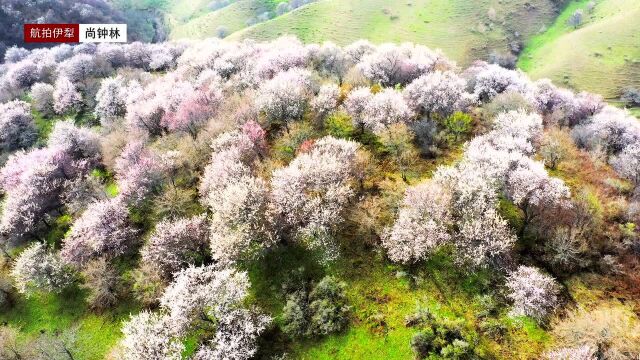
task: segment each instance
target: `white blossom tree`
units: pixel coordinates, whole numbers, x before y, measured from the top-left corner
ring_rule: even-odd
[[[113,121],[119,117],[122,117],[126,114],[127,96],[128,89],[123,78],[119,77],[114,78],[107,78],[102,80],[98,91],[96,94],[96,104],[94,112],[103,126],[107,126],[113,123]]]
[[[214,265],[198,267],[189,267],[176,274],[173,283],[166,289],[160,300],[161,307],[166,311],[170,319],[170,326],[176,334],[182,334],[189,329],[193,328],[199,324],[216,329],[217,321],[238,307],[248,294],[249,281],[246,273],[230,269],[218,269]]]
[[[182,359],[182,353],[184,350],[184,346],[181,340],[172,331],[173,328],[170,323],[170,319],[165,314],[157,314],[144,310],[138,314],[133,316],[123,325],[122,332],[124,337],[121,343],[124,349],[122,353],[125,360],[178,360]]]
[[[373,97],[373,95],[368,87],[361,87],[353,90],[349,93],[345,101],[344,106],[348,114],[351,116],[354,127],[359,128],[362,132],[365,128],[365,120],[366,112]]]
[[[355,142],[329,137],[325,137],[316,142],[311,150],[296,157],[287,167],[274,171],[271,184],[272,190],[271,208],[282,230],[312,247],[323,249],[329,258],[335,257],[337,251],[331,238],[332,228],[342,222],[344,209],[354,193],[350,184],[354,177],[356,151],[360,146]]]
[[[333,42],[327,41],[322,44],[315,55],[316,67],[320,73],[330,76],[335,76],[340,83],[347,70],[348,61],[344,51]]]
[[[520,71],[506,69],[498,65],[482,63],[478,66],[469,69],[468,72],[475,72],[475,76],[470,82],[474,89],[474,93],[481,101],[486,102],[491,100],[499,94],[508,91],[514,91],[526,96],[532,96],[533,88],[529,81]]]
[[[265,182],[252,174],[252,165],[260,153],[264,134],[250,124],[244,132],[229,132],[221,134],[212,144],[213,151],[211,163],[206,167],[200,188],[202,202],[212,210],[210,241],[213,258],[222,263],[230,263],[243,257],[250,256],[271,243],[272,237],[267,216],[268,191]]]
[[[508,276],[506,286],[508,290],[507,297],[514,303],[510,314],[513,316],[529,316],[540,322],[546,319],[550,312],[552,312],[558,304],[559,286],[553,278],[544,274],[536,268],[522,265]]]
[[[191,218],[185,218],[173,220],[166,220],[158,223],[149,239],[141,251],[142,261],[149,264],[158,269],[166,278],[170,278],[172,274],[194,263],[204,252],[208,236],[206,216],[196,216]]]
[[[287,127],[290,122],[295,121],[300,119],[304,113],[306,105],[311,93],[313,84],[310,73],[306,70],[297,69],[293,69],[288,71],[277,74],[274,78],[263,84],[258,91],[256,98],[256,106],[267,118],[271,122],[283,122]]]
[[[74,56],[60,63],[57,69],[58,71],[58,76],[67,78],[74,83],[80,83],[96,73],[97,69],[93,56],[88,54],[81,54],[74,55]]]
[[[367,40],[359,40],[345,47],[344,51],[348,61],[352,64],[356,64],[360,62],[366,55],[373,53],[377,48]]]
[[[53,85],[45,83],[40,82],[34,84],[31,88],[30,96],[33,102],[34,108],[46,116],[53,114],[53,110],[54,100],[53,95],[54,89]]]
[[[362,56],[357,66],[360,71],[368,78],[372,81],[377,82],[384,86],[394,86],[398,84],[406,84],[423,75],[436,69],[447,70],[453,66],[440,52],[431,50],[423,46],[405,43],[399,46],[394,44],[383,44],[377,47],[375,51],[369,54]]]
[[[266,183],[261,179],[250,176],[233,179],[219,192],[210,193],[207,203],[212,212],[210,238],[212,256],[221,263],[229,263],[241,258],[253,255],[273,242],[267,215],[268,201],[268,195]]]
[[[11,271],[11,275],[15,281],[16,287],[20,293],[30,295],[37,291],[58,292],[73,282],[73,277],[71,272],[57,254],[48,249],[41,243],[35,243],[23,251],[17,258]]]
[[[29,147],[37,140],[37,133],[34,121],[31,113],[29,104],[23,101],[15,100],[0,105],[0,149],[6,151],[12,151]]]
[[[597,349],[590,345],[586,344],[581,346],[576,347],[564,348],[557,349],[549,352],[545,354],[547,360],[597,360],[598,358],[596,354]]]
[[[54,109],[56,113],[61,114],[80,109],[82,102],[82,97],[72,82],[66,77],[60,76],[56,81],[53,94],[54,104]]]
[[[514,169],[509,172],[507,176],[506,189],[507,194],[513,202],[523,210],[526,223],[531,222],[534,218],[542,213],[556,209],[570,207],[571,194],[569,189],[562,180],[556,178],[550,177],[544,167],[543,163],[532,160],[527,157],[518,162]]]
[[[79,127],[74,124],[73,120],[57,121],[51,132],[47,141],[47,145],[51,148],[57,148],[62,150],[74,159],[88,161],[93,164],[98,162],[101,155],[100,150],[99,135],[91,129],[84,127]]]
[[[615,157],[611,160],[611,164],[619,175],[632,181],[637,186],[640,182],[640,143],[635,143],[626,147]]]
[[[466,81],[451,71],[443,72],[438,71],[421,76],[406,87],[404,91],[404,95],[407,102],[411,109],[419,113],[430,114],[436,114],[445,117],[451,115],[454,111],[461,110],[472,103],[472,96],[466,93]]]
[[[70,231],[63,241],[63,247],[61,251],[62,258],[73,265],[82,266],[90,260],[100,257],[112,259],[123,254],[132,246],[135,239],[135,231],[129,224],[127,206],[118,198],[94,202],[87,209],[74,223]]]
[[[466,160],[451,168],[439,168],[433,179],[451,193],[452,205],[451,211],[457,230],[453,237],[453,244],[456,249],[457,262],[479,268],[491,265],[500,266],[502,261],[510,255],[516,240],[506,221],[499,214],[497,210],[498,192],[495,169],[484,164]]]
[[[387,88],[374,95],[368,103],[364,113],[363,122],[366,128],[374,132],[380,132],[392,124],[409,122],[413,115],[405,101],[401,93],[393,89]]]
[[[13,88],[18,89],[22,89],[27,88],[33,84],[38,80],[38,68],[34,61],[30,59],[24,59],[10,66],[5,76],[8,82]]]
[[[451,238],[449,231],[453,219],[450,210],[450,195],[441,187],[437,184],[432,182],[426,182],[407,190],[397,218],[392,227],[385,232],[382,238],[382,244],[391,260],[396,262],[407,263],[414,263],[425,259],[434,249],[443,244],[450,242]]]
[[[323,85],[320,89],[318,93],[311,103],[312,108],[319,118],[323,119],[324,118],[337,108],[340,95],[340,90],[338,86],[334,84],[327,85]]]
[[[609,106],[607,106],[584,123],[574,128],[572,132],[573,137],[578,145],[592,151],[602,151],[609,156],[615,156],[627,146],[640,142],[640,123],[626,111]]]

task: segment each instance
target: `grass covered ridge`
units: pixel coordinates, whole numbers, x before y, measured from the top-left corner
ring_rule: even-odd
[[[617,99],[622,88],[626,86],[640,86],[640,22],[637,21],[640,16],[640,2],[632,0],[599,0],[591,14],[586,9],[587,0],[580,0],[571,2],[548,30],[530,40],[520,58],[518,65],[534,79],[548,77],[556,82],[576,89],[598,93],[609,99]],[[567,24],[567,19],[578,9],[585,9],[584,23],[576,29]]]

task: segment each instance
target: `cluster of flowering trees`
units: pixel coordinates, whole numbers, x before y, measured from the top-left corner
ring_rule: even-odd
[[[502,113],[494,121],[494,130],[485,135],[476,138],[468,144],[463,160],[454,167],[439,168],[432,181],[410,189],[406,195],[404,205],[400,210],[397,221],[383,237],[383,244],[387,249],[392,260],[407,263],[417,262],[425,258],[436,248],[444,243],[453,242],[460,261],[475,266],[484,266],[498,263],[511,252],[515,241],[515,236],[498,212],[498,197],[501,192],[525,211],[528,220],[532,220],[535,212],[547,210],[555,206],[566,206],[570,198],[569,190],[561,180],[549,177],[542,164],[530,159],[542,130],[542,120],[539,116],[518,112]]]
[[[99,156],[97,143],[98,139],[96,134],[87,129],[79,128],[67,122],[58,122],[52,131],[47,148],[43,148],[17,152],[11,155],[4,166],[0,171],[0,182],[5,195],[4,209],[0,222],[0,229],[6,242],[22,241],[29,235],[34,235],[43,222],[47,227],[46,219],[50,212],[59,210],[62,205],[62,196],[65,182],[71,181],[86,173]]]
[[[417,265],[443,246],[453,249],[456,262],[471,269],[494,267],[506,273],[506,298],[513,303],[511,314],[544,321],[559,303],[556,280],[533,267],[517,265],[515,246],[519,233],[507,222],[500,204],[512,205],[522,216],[524,227],[546,223],[551,213],[571,212],[574,203],[566,183],[549,175],[544,163],[536,160],[545,126],[569,127],[577,145],[601,156],[622,176],[637,184],[640,180],[640,126],[626,112],[609,107],[594,95],[559,89],[546,80],[531,82],[522,73],[479,61],[462,73],[440,53],[418,45],[372,44],[363,40],[343,48],[331,43],[305,45],[296,39],[282,38],[269,43],[204,41],[192,43],[60,46],[48,49],[8,51],[7,63],[0,71],[0,186],[4,195],[0,227],[3,244],[22,243],[44,235],[57,217],[68,213],[73,220],[57,251],[40,243],[30,244],[16,259],[11,273],[20,292],[59,291],[77,279],[72,272],[102,269],[110,279],[119,275],[113,260],[140,252],[140,268],[151,268],[160,277],[160,309],[134,315],[123,328],[123,359],[182,359],[185,338],[197,332],[201,338],[193,359],[249,359],[256,353],[258,337],[270,323],[269,317],[246,305],[250,283],[247,274],[236,269],[237,264],[255,259],[269,247],[294,243],[322,251],[328,261],[340,255],[336,236],[359,192],[354,183],[362,177],[363,145],[330,132],[325,119],[346,118],[345,133],[370,136],[375,140],[365,144],[377,155],[381,144],[386,159],[397,157],[403,171],[409,169],[413,137],[422,135],[413,126],[447,120],[473,107],[510,95],[517,96],[524,109],[496,112],[485,126],[489,130],[465,144],[463,156],[455,165],[439,167],[430,179],[408,188],[392,225],[381,233],[381,243],[391,261]],[[325,334],[344,327],[348,306],[340,286],[323,284],[339,306],[331,306],[316,292],[290,303],[287,316],[294,318],[300,311],[314,325],[299,332]],[[200,202],[177,217],[143,213],[170,186],[194,187],[198,184]],[[48,121],[65,114],[98,119],[105,139],[116,138],[114,146],[100,137],[97,130],[76,126],[72,120],[57,120],[43,147],[35,148],[38,137],[31,106]],[[118,188],[115,197],[95,195],[94,188],[105,187],[91,172],[95,170]],[[288,161],[272,156],[278,136],[291,140]],[[313,118],[312,130],[295,132]],[[32,104],[16,100],[28,92]],[[111,162],[107,161],[105,147],[112,150]],[[186,202],[196,200],[195,190]]]
[[[280,232],[321,249],[330,257],[337,255],[337,250],[332,238],[334,227],[342,222],[344,209],[354,194],[351,184],[355,178],[356,162],[356,155],[359,145],[352,141],[325,137],[315,142],[309,151],[299,155],[286,167],[275,171],[271,180],[272,194],[272,201],[270,205]]]
[[[29,104],[23,101],[15,100],[0,105],[0,149],[5,152],[9,152],[30,147],[36,141],[37,135],[33,118],[31,114]]]
[[[242,303],[247,295],[249,284],[247,273],[226,269],[219,269],[214,266],[190,267],[176,274],[175,280],[165,291],[160,300],[161,304],[160,312],[156,313],[143,312],[133,316],[123,327],[124,360],[182,359],[181,354],[184,349],[182,339],[190,329],[206,329],[213,333],[210,339],[201,345],[194,354],[194,359],[210,360],[223,358],[237,360],[249,359],[257,352],[257,338],[270,322],[270,318],[253,309],[243,307]]]
[[[234,261],[268,245],[272,238],[266,213],[268,200],[268,194],[265,181],[253,175],[252,169],[259,156],[264,139],[264,132],[256,123],[246,123],[242,132],[229,132],[221,135],[212,143],[213,153],[211,163],[206,167],[200,188],[202,200],[212,211],[210,238],[212,254],[215,259],[225,263]]]

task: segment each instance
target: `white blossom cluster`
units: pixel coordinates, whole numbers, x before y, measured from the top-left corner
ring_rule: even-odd
[[[354,194],[351,185],[354,176],[356,152],[360,146],[355,142],[331,137],[324,137],[316,142],[308,153],[303,153],[297,156],[287,167],[274,171],[271,183],[272,191],[270,206],[282,231],[289,231],[304,241],[309,241],[311,245],[325,250],[330,257],[336,256],[336,250],[331,238],[332,228],[343,221],[343,212],[346,205]]]
[[[258,157],[260,138],[252,139],[250,135],[243,132],[226,132],[215,139],[212,145],[213,151],[211,163],[206,167],[200,188],[200,192],[204,202],[210,209],[212,213],[211,220],[210,241],[213,258],[221,262],[232,262],[256,250],[269,245],[272,239],[268,224],[267,214],[268,192],[265,181],[253,175],[251,170],[252,164]]]
[[[73,279],[71,274],[64,263],[57,254],[47,249],[42,243],[34,243],[20,254],[11,270],[11,275],[15,282],[17,290],[21,293],[29,295],[36,291],[48,291],[58,292],[71,283]]]
[[[506,287],[509,289],[507,296],[514,304],[510,313],[513,316],[529,316],[539,321],[545,319],[549,314],[558,304],[558,299],[559,287],[553,278],[544,274],[535,267],[521,266],[507,277]]]
[[[251,358],[257,351],[257,338],[271,321],[269,317],[259,314],[256,310],[243,307],[242,303],[247,295],[249,284],[247,273],[229,269],[219,269],[212,265],[202,267],[190,267],[176,274],[174,281],[165,291],[160,300],[161,308],[158,313],[143,313],[133,316],[125,325],[123,331],[125,335],[122,344],[125,348],[124,356],[126,360],[143,360],[180,358],[180,354],[183,349],[181,339],[191,328],[207,328],[213,332],[213,336],[199,347],[193,359],[218,359],[242,360]]]
[[[543,165],[529,158],[534,153],[542,131],[542,120],[540,116],[519,112],[511,112],[499,115],[494,121],[494,127],[492,131],[471,141],[467,146],[463,160],[454,167],[439,168],[432,181],[410,189],[407,193],[396,222],[383,236],[383,244],[392,260],[407,263],[419,261],[425,258],[438,246],[450,240],[456,248],[459,261],[477,267],[494,263],[509,255],[516,240],[506,221],[498,213],[498,195],[502,191],[517,204],[532,212],[533,208],[559,206],[566,206],[570,198],[569,190],[561,180],[549,177]],[[419,193],[425,201],[414,201]]]

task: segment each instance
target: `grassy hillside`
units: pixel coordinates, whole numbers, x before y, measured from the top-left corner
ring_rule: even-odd
[[[209,11],[207,8],[208,1],[198,0],[186,4],[183,2],[175,1],[175,6],[167,12],[168,21],[170,29],[170,39],[188,38],[193,39],[210,37],[215,36],[216,29],[221,26],[225,27],[229,32],[235,32],[246,27],[246,21],[261,12],[265,11],[265,5],[255,0],[240,0],[216,11]]]
[[[640,2],[633,0],[599,0],[592,14],[585,12],[585,23],[575,30],[565,22],[575,10],[586,6],[587,0],[573,1],[545,33],[535,37],[530,41],[520,59],[519,66],[534,78],[548,77],[559,83],[578,89],[599,93],[609,99],[617,97],[621,88],[628,85],[640,86],[640,24],[637,20],[640,16]]]
[[[271,39],[284,34],[293,34],[307,42],[319,42],[330,40],[342,45],[347,44],[361,38],[366,38],[376,43],[410,41],[441,49],[450,57],[464,64],[468,63],[474,59],[485,57],[494,50],[506,52],[509,41],[525,40],[553,21],[556,14],[554,4],[549,0],[516,0],[512,1],[480,0],[471,2],[466,0],[424,0],[406,1],[384,0],[321,0],[280,17],[244,30],[231,36],[234,39],[242,38]],[[490,19],[488,12],[492,7],[495,11],[494,21]]]

